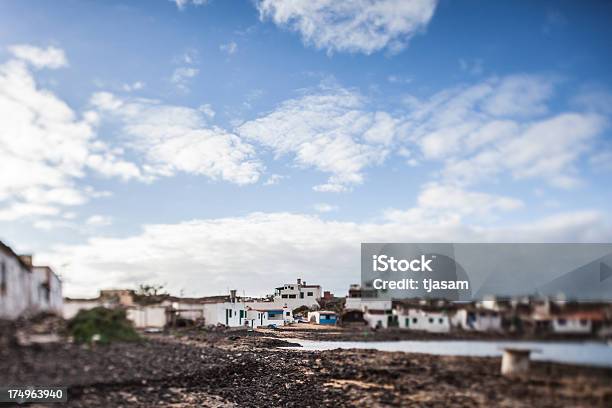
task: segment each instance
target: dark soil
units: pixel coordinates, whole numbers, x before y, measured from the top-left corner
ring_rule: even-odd
[[[24,347],[5,344],[0,350],[0,384],[21,385],[52,385],[69,387],[69,407],[138,407],[161,406],[184,407],[283,407],[404,406],[437,407],[457,406],[476,407],[504,406],[511,407],[612,406],[612,370],[543,363],[534,363],[528,378],[508,379],[499,375],[499,358],[440,357],[428,355],[357,350],[337,350],[322,352],[286,350],[275,347],[292,345],[280,339],[264,337],[267,333],[239,331],[223,332],[191,331],[177,334],[149,336],[146,340],[135,343],[115,343],[90,347],[61,343]]]

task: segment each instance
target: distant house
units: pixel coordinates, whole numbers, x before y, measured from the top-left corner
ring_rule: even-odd
[[[290,313],[283,309],[271,309],[267,310],[263,309],[251,309],[247,311],[247,321],[246,326],[253,328],[273,326],[278,327],[283,326],[287,322],[286,317],[286,313]]]
[[[592,303],[584,304],[569,302],[559,302],[545,301],[536,307],[531,317],[540,333],[545,332],[556,334],[590,334],[598,332],[601,328],[605,326],[607,320],[606,310],[611,307],[606,304],[600,304]]]
[[[368,325],[364,318],[364,313],[360,310],[352,309],[350,310],[344,310],[340,317],[340,323],[344,326],[359,326]]]
[[[14,319],[29,311],[30,305],[30,301],[32,281],[32,276],[31,265],[18,256],[12,249],[0,241],[0,318],[10,319]]]
[[[35,311],[46,311],[61,315],[63,308],[62,283],[60,279],[49,266],[32,266],[32,284],[31,289],[32,297],[31,301]]]
[[[387,328],[397,326],[397,317],[393,315],[392,310],[371,309],[367,309],[363,314],[364,319],[371,328]]]
[[[398,319],[399,327],[404,329],[415,330],[437,333],[446,333],[451,331],[451,323],[447,310],[441,309],[410,307],[398,307],[395,311]]]
[[[158,305],[146,305],[144,306],[131,306],[127,308],[126,315],[128,319],[133,323],[135,328],[142,329],[149,329],[151,328],[162,329],[169,323],[168,308]]]
[[[23,315],[27,315],[45,311],[61,314],[62,310],[62,282],[50,267],[44,266],[32,266],[32,255],[18,255],[8,246],[0,241],[0,318],[13,319]]]
[[[317,324],[326,325],[336,325],[338,318],[336,313],[332,311],[312,311],[314,312],[309,312],[308,316],[308,320],[313,323]]]
[[[309,307],[317,306],[322,297],[322,289],[320,285],[308,285],[300,279],[298,278],[295,284],[287,284],[276,288],[274,294],[274,304],[276,305],[285,306],[291,310],[304,306]]]
[[[498,311],[481,308],[477,308],[470,304],[459,308],[455,313],[451,320],[451,325],[461,330],[469,331],[488,332],[498,332],[502,331],[502,316]]]

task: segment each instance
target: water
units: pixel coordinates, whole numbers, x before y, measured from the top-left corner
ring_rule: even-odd
[[[441,341],[397,341],[375,342],[343,341],[318,341],[291,339],[292,342],[299,343],[303,347],[288,347],[288,349],[305,350],[360,349],[374,349],[382,351],[420,353],[450,356],[469,356],[490,357],[501,356],[503,349],[507,347],[536,350],[530,357],[535,360],[594,366],[612,367],[612,346],[604,343],[590,342],[534,342],[512,341],[459,341],[455,340]]]

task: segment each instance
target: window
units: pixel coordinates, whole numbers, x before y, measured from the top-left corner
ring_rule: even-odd
[[[434,319],[433,318],[429,318],[429,323],[432,324],[434,323]]]
[[[7,275],[6,266],[3,260],[1,263],[0,261],[0,294],[5,294],[7,289]]]
[[[587,325],[587,320],[585,319],[580,319],[580,325],[585,326]]]
[[[286,298],[289,296],[285,294],[284,295],[283,293],[282,298]]]
[[[442,324],[443,322],[443,318],[439,318],[439,323]]]
[[[303,299],[304,297],[304,293],[302,292],[300,292],[300,299]]]
[[[294,294],[292,294],[288,296],[289,298],[294,299],[296,298],[296,295]]]
[[[418,319],[417,318],[413,318],[412,321],[413,323],[417,323],[418,321]]]
[[[406,327],[409,327],[410,323],[410,319],[408,317],[407,319],[406,317],[405,322]]]
[[[307,296],[312,297],[313,296],[313,292],[307,292]]]
[[[287,311],[289,312],[286,312],[286,316],[291,316],[291,312]]]
[[[564,326],[566,323],[566,319],[562,318],[558,318],[560,319],[557,319],[557,323],[561,326]]]

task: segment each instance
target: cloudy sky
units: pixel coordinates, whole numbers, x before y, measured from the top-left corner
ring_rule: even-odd
[[[192,296],[222,293],[232,287],[256,296],[299,277],[340,294],[359,279],[360,242],[609,242],[612,238],[612,46],[612,4],[602,1],[550,1],[350,0],[261,0],[39,1],[0,1],[0,239],[20,252],[34,252],[36,262],[50,262],[64,279],[67,296],[93,296],[99,288],[133,287],[141,283],[164,283],[172,293]]]

